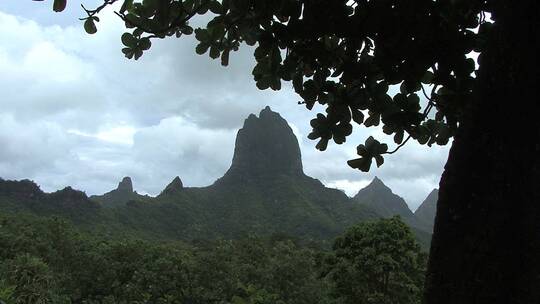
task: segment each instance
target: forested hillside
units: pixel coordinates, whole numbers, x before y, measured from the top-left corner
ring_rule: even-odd
[[[231,168],[212,185],[200,188],[185,187],[178,176],[156,197],[140,195],[134,190],[131,178],[125,176],[116,188],[102,195],[88,197],[85,193],[69,187],[52,193],[45,193],[32,180],[8,181],[0,179],[0,276],[0,299],[9,304],[117,303],[246,304],[309,304],[388,303],[419,304],[426,263],[426,252],[430,237],[403,201],[378,179],[351,199],[340,190],[327,188],[319,181],[304,174],[298,142],[287,122],[267,107],[258,116],[250,115],[238,133]]]
[[[123,303],[200,303],[242,304],[247,303],[272,304],[344,304],[358,296],[408,304],[418,303],[422,288],[426,257],[415,242],[410,230],[397,218],[368,223],[353,227],[337,240],[332,250],[324,250],[314,245],[276,235],[263,238],[249,236],[235,240],[198,241],[189,243],[175,242],[154,242],[128,238],[117,240],[102,235],[83,233],[59,218],[44,219],[32,216],[0,216],[0,300],[9,304],[62,303],[98,303],[102,304]],[[359,262],[367,259],[373,262],[360,267]],[[346,289],[344,284],[354,284],[354,289]],[[347,276],[353,280],[343,282]],[[392,288],[381,289],[384,285]]]

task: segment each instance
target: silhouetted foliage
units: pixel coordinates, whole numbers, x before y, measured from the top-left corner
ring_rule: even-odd
[[[130,30],[122,35],[123,52],[127,58],[137,59],[151,47],[151,39],[194,35],[199,42],[195,50],[199,54],[208,53],[212,59],[221,58],[221,65],[228,65],[231,51],[236,51],[243,44],[256,47],[254,55],[257,62],[252,72],[258,89],[280,90],[282,81],[292,82],[294,89],[309,110],[318,102],[326,108],[326,114],[319,113],[311,122],[314,131],[307,137],[318,140],[317,149],[325,150],[330,140],[341,145],[352,132],[353,125],[376,126],[382,122],[384,133],[393,136],[397,148],[390,152],[388,146],[371,137],[358,147],[359,158],[348,162],[350,166],[367,172],[374,158],[378,167],[384,162],[383,155],[392,153],[411,138],[422,144],[446,144],[454,134],[463,116],[464,106],[469,103],[475,82],[475,61],[468,55],[474,51],[481,54],[492,25],[486,21],[485,14],[491,12],[490,1],[415,1],[413,5],[402,1],[296,0],[263,1],[255,0],[206,0],[144,1],[124,0],[121,7],[116,13]],[[95,9],[85,9],[87,15],[84,26],[89,34],[95,33],[98,12],[118,0],[105,0],[103,4]],[[189,22],[197,15],[208,15],[212,18],[205,28],[192,29]],[[398,94],[389,91],[390,86],[401,86]],[[422,93],[429,102],[424,106],[419,102]],[[429,95],[425,90],[424,85],[431,86]],[[428,115],[433,109],[436,115]]]
[[[123,52],[127,58],[137,59],[151,47],[151,39],[194,34],[199,43],[195,51],[228,64],[230,52],[238,49],[242,43],[254,46],[257,63],[253,70],[254,80],[260,89],[280,89],[282,80],[291,81],[303,104],[310,110],[317,103],[325,107],[327,113],[319,113],[311,123],[313,130],[308,138],[320,140],[316,147],[324,151],[331,140],[340,145],[352,133],[353,125],[376,126],[382,123],[383,132],[392,136],[397,148],[393,149],[371,136],[357,148],[358,158],[348,162],[351,167],[368,172],[373,161],[379,166],[384,162],[383,155],[394,153],[411,138],[422,144],[446,144],[453,135],[455,139],[441,182],[427,282],[426,303],[531,303],[540,301],[540,262],[537,257],[540,252],[539,174],[538,143],[540,139],[539,112],[535,97],[526,89],[537,86],[536,51],[531,45],[538,45],[537,1],[471,0],[419,0],[415,2],[391,0],[284,0],[274,1],[252,0],[206,0],[142,1],[124,0],[118,14],[130,31],[122,35]],[[85,29],[90,33],[96,32],[97,13],[118,0],[105,0],[102,6],[86,11]],[[213,19],[203,29],[193,29],[188,22],[197,14],[209,14]],[[56,0],[55,11],[62,11],[66,0]],[[420,102],[420,91],[428,101],[425,107]],[[391,94],[392,86],[399,86],[399,93]],[[477,63],[471,57],[473,51],[478,54]],[[519,101],[519,107],[509,103],[514,100]]]

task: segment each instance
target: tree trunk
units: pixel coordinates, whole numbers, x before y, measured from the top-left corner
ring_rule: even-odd
[[[538,98],[531,96],[536,90],[537,61],[536,57],[538,9],[534,1],[494,1],[493,16],[496,25],[481,59],[475,98],[456,136],[441,180],[437,212],[426,281],[424,303],[428,304],[509,303],[540,303],[540,179],[539,166],[540,144],[540,119]]]

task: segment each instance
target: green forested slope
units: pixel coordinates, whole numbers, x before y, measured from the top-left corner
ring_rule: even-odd
[[[19,215],[8,216],[0,215],[0,300],[8,304],[36,304],[40,303],[67,304],[85,303],[90,304],[148,303],[157,304],[206,304],[210,303],[233,304],[249,303],[270,304],[347,304],[357,288],[366,297],[376,297],[384,303],[394,303],[399,299],[409,299],[399,304],[414,304],[418,302],[422,287],[421,279],[425,268],[425,255],[420,250],[407,226],[397,219],[366,223],[349,229],[334,246],[333,250],[310,246],[276,235],[263,238],[250,236],[234,240],[200,241],[188,243],[175,241],[159,242],[130,238],[116,239],[93,233],[82,232],[61,219]],[[341,286],[344,276],[344,272],[355,279],[355,290],[344,290]],[[387,292],[372,287],[374,283],[385,282],[386,278],[391,278],[388,283],[400,287]],[[361,268],[351,266],[345,269],[339,265],[359,264],[350,258],[359,260],[369,258],[374,262]],[[365,274],[369,274],[369,281],[364,281]],[[354,256],[342,253],[355,252]]]

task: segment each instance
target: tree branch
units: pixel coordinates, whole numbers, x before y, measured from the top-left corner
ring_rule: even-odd
[[[81,2],[81,6],[86,13],[87,13],[88,17],[84,18],[79,18],[80,20],[84,20],[97,14],[107,6],[112,4],[118,1],[119,0],[104,0],[104,3],[99,6],[95,9],[91,10],[87,9]]]

